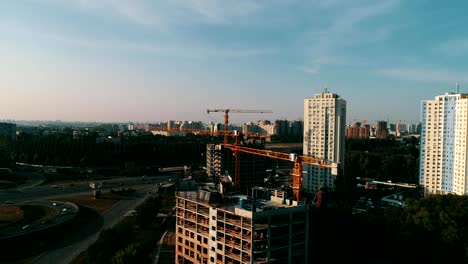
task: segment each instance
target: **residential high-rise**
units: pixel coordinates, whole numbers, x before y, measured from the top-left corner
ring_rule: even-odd
[[[304,131],[303,154],[309,156],[313,156],[333,163],[337,163],[339,171],[343,171],[344,165],[344,156],[346,117],[346,101],[342,99],[336,94],[325,92],[324,93],[316,94],[311,98],[304,99]],[[332,176],[331,169],[308,165],[304,165],[304,170],[308,172],[303,176],[303,183],[304,191],[313,193],[323,188],[334,189],[335,185],[334,183],[335,177]]]
[[[381,139],[386,139],[387,137],[387,122],[385,121],[378,121],[376,125],[376,129],[375,133],[376,138]]]
[[[222,169],[223,169],[222,164],[222,145],[218,144],[207,144],[206,147],[206,172],[208,177],[212,177],[216,179],[221,176],[223,172]]]
[[[235,196],[223,195],[218,192],[205,190],[182,192],[176,192],[176,246],[175,263],[282,263],[308,263],[308,246],[309,206],[305,204],[300,204],[287,198],[285,192],[277,190],[271,190],[263,188],[253,188],[249,196]]]
[[[468,159],[468,94],[452,93],[447,93],[443,95],[436,96],[434,100],[426,100],[421,102],[421,123],[422,125],[420,149],[420,185],[423,186],[426,194],[444,194],[453,193],[461,195],[468,194],[468,183],[467,179]]]

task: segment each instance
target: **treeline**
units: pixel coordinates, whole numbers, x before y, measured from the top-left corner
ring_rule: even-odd
[[[345,176],[353,178],[357,177],[366,178],[371,178],[376,180],[385,181],[413,183],[418,183],[419,156],[418,141],[415,137],[404,141],[388,140],[346,140],[345,165]]]
[[[209,141],[218,140],[203,136],[169,137],[154,135],[146,135],[131,137],[123,137],[111,139],[103,138],[98,138],[96,135],[84,136],[74,139],[72,135],[40,135],[24,134],[18,137],[14,147],[15,148],[4,151],[3,158],[10,161],[37,164],[59,166],[121,166],[127,162],[134,162],[140,165],[158,165],[165,166],[197,163],[201,163],[206,152],[206,145]]]
[[[353,215],[350,210],[332,208],[312,210],[310,234],[311,240],[310,262],[319,263],[337,263],[341,262],[354,263],[468,263],[468,224],[468,197],[452,195],[435,195],[411,202],[405,209],[392,207],[385,209],[385,216],[367,215]]]

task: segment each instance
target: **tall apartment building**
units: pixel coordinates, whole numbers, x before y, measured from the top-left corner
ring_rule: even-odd
[[[304,204],[298,204],[286,198],[284,192],[259,188],[255,188],[251,191],[252,196],[222,196],[219,192],[207,191],[176,192],[176,245],[175,263],[201,263],[205,264],[218,263],[230,263],[234,264],[245,263],[307,263],[308,253],[308,206]]]
[[[346,117],[346,101],[342,99],[336,94],[325,92],[324,93],[316,94],[311,98],[304,99],[304,133],[303,154],[309,156],[313,156],[333,163],[337,163],[339,171],[343,171],[344,165],[344,156]],[[306,192],[315,192],[323,188],[334,189],[335,185],[334,183],[335,177],[332,176],[331,169],[308,165],[304,165],[304,170],[308,172],[303,179],[303,187]]]
[[[426,194],[444,194],[453,193],[461,195],[468,194],[467,170],[468,168],[468,94],[452,93],[447,93],[443,95],[436,96],[434,100],[426,100],[421,102],[421,122],[422,126],[420,152],[420,185],[424,187]]]
[[[206,172],[208,177],[213,177],[215,180],[218,176],[219,178],[223,172],[222,169],[223,169],[222,164],[222,145],[218,144],[207,144],[206,147]]]
[[[275,134],[279,136],[285,137],[289,135],[289,121],[287,120],[276,120],[275,123],[276,129]]]
[[[386,139],[388,134],[387,133],[387,122],[385,121],[377,121],[375,133],[376,138],[379,139]]]

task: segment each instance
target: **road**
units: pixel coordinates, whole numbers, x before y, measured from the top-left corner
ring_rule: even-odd
[[[151,186],[137,191],[136,194],[132,199],[119,201],[115,206],[108,211],[102,216],[103,224],[97,231],[77,241],[65,241],[67,244],[59,248],[43,253],[34,259],[33,263],[38,264],[46,264],[55,263],[59,264],[64,263],[64,264],[69,263],[92,244],[96,241],[101,231],[113,226],[123,219],[125,213],[136,208],[140,204],[149,196],[147,193]],[[91,222],[89,228],[92,229]]]
[[[0,204],[5,203],[16,203],[30,200],[47,199],[77,195],[83,193],[83,194],[90,193],[91,189],[88,182],[81,182],[79,183],[71,183],[54,185],[32,186],[23,187],[0,190]],[[159,183],[167,181],[174,177],[166,175],[164,176],[125,178],[121,178],[109,180],[97,181],[96,182],[102,182],[102,190],[125,187],[133,187],[138,185]]]
[[[86,223],[80,231],[81,235],[73,234],[77,232],[70,232],[70,234],[64,234],[65,238],[57,243],[57,247],[38,256],[34,259],[33,263],[69,263],[97,239],[100,232],[104,229],[111,227],[120,221],[127,212],[134,209],[140,204],[149,196],[148,192],[155,190],[155,184],[166,182],[174,176],[164,176],[145,177],[129,178],[124,178],[101,181],[103,190],[116,189],[123,187],[133,187],[136,191],[135,195],[130,199],[120,201],[116,204],[101,217],[92,221]],[[20,203],[28,201],[46,200],[61,197],[69,197],[84,194],[90,194],[91,190],[88,182],[82,183],[64,184],[47,186],[22,187],[3,190],[0,190],[0,204],[5,203]]]
[[[157,244],[157,248],[156,253],[153,260],[153,264],[159,264],[161,257],[165,257],[174,258],[175,254],[175,217],[173,213],[175,210],[175,206],[172,211],[166,216],[161,227],[165,228],[166,230],[160,239]]]

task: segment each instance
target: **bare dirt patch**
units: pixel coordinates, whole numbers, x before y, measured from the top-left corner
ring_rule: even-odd
[[[13,205],[0,205],[0,225],[5,222],[14,222],[22,220],[24,216],[23,211],[20,207],[21,206]]]
[[[105,193],[98,199],[94,199],[92,195],[82,195],[73,197],[59,198],[55,199],[55,200],[74,203],[74,204],[92,209],[96,211],[101,215],[114,206],[118,202],[125,198],[120,196],[109,193]]]

